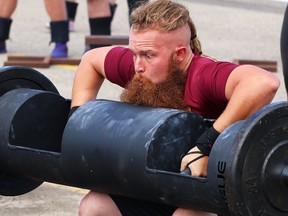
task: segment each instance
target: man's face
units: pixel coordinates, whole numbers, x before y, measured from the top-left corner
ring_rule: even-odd
[[[169,108],[173,108],[178,109],[187,110],[187,106],[183,99],[186,79],[186,75],[179,68],[171,55],[168,62],[167,75],[165,80],[156,84],[152,82],[147,78],[146,78],[140,73],[136,73],[134,77],[128,86],[120,96],[121,101],[124,102],[143,105],[156,107]],[[155,71],[156,74],[163,71]]]
[[[132,81],[129,83],[127,88],[120,97],[121,101],[131,103],[157,107],[181,109],[187,109],[187,106],[183,100],[186,77],[186,73],[180,70],[179,63],[175,60],[175,39],[173,34],[166,33],[162,33],[155,31],[138,32],[130,31],[129,44],[129,49],[133,52],[134,56],[135,71],[136,73]]]
[[[167,33],[160,33],[153,30],[141,32],[134,32],[131,29],[129,39],[129,49],[133,52],[134,58],[134,62],[135,72],[139,74],[143,77],[149,79],[152,83],[156,84],[164,81],[167,77],[169,60],[174,50],[170,43],[171,39]]]

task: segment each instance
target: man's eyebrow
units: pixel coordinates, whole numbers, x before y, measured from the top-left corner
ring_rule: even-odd
[[[144,54],[149,53],[157,53],[155,50],[149,49],[136,50],[130,47],[128,48],[134,53]]]
[[[150,50],[140,50],[139,52],[140,54],[144,54],[148,52],[150,52]]]
[[[139,52],[140,54],[151,53],[156,53],[156,51],[149,49],[145,49],[147,50],[140,50]]]

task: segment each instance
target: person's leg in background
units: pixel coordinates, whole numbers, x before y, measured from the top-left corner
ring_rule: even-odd
[[[128,5],[129,19],[129,23],[131,27],[130,16],[133,10],[134,9],[138,6],[140,5],[138,4],[144,3],[149,1],[147,0],[127,0]]]
[[[139,6],[140,3],[143,3],[149,1],[147,0],[127,0],[129,12],[129,16],[133,10],[134,9],[138,6]]]
[[[66,5],[67,14],[69,22],[69,29],[70,31],[74,31],[74,24],[76,16],[78,4],[79,3],[75,0],[67,0],[65,1]]]
[[[288,94],[288,4],[287,6],[284,15],[282,27],[281,33],[280,44],[281,55],[283,70],[284,79],[286,91],[287,96]]]
[[[10,29],[12,22],[12,21],[11,17],[16,8],[17,4],[17,0],[8,0],[10,1],[4,0],[0,0],[0,53],[5,53],[7,52],[6,45],[6,40],[9,39]]]
[[[117,5],[115,4],[115,0],[87,0],[88,13],[90,30],[90,35],[111,35],[111,25],[112,21],[115,11]],[[100,47],[97,45],[89,45],[91,46],[85,48],[85,52],[86,51],[90,49]]]
[[[69,22],[67,16],[65,1],[66,0],[45,0],[45,4],[47,12],[50,17],[51,38],[51,42],[55,42],[55,46],[51,53],[51,57],[58,58],[66,58],[68,55],[68,50],[67,43],[69,40],[69,28],[68,30]]]

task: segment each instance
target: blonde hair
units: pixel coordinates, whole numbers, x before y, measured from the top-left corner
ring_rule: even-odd
[[[178,3],[174,2],[170,0],[158,0],[154,1],[150,1],[143,3],[133,11],[130,18],[131,24],[131,28],[133,31],[137,31],[156,30],[162,32],[169,32],[177,29],[182,27],[186,24],[188,24],[190,29],[191,33],[190,43],[192,50],[195,50],[201,54],[201,44],[197,37],[196,30],[194,23],[193,23],[188,10],[182,5]]]

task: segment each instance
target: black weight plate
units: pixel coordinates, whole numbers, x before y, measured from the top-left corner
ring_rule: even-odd
[[[288,138],[288,103],[282,102],[269,105],[255,113],[252,117],[245,122],[237,135],[235,140],[238,144],[232,166],[230,178],[227,178],[227,198],[232,215],[236,215],[255,216],[255,215],[280,216],[288,215],[287,206],[286,208],[288,190],[283,181],[282,174],[283,170],[288,166],[288,162],[287,158],[288,152],[287,142]]]
[[[266,196],[270,202],[275,208],[279,209],[288,213],[288,195],[287,179],[285,180],[286,176],[283,176],[283,171],[287,170],[288,166],[288,159],[287,155],[288,149],[288,140],[281,142],[272,149],[266,159],[262,170],[264,189]]]
[[[58,90],[56,88],[52,82],[41,73],[31,68],[18,66],[8,66],[0,68],[0,97],[9,91],[19,88],[26,88],[42,90],[50,91],[59,94]],[[38,187],[43,182],[36,181],[29,179],[24,178],[20,176],[15,176],[4,173],[0,171],[0,195],[12,196],[19,195],[29,192]]]
[[[24,194],[29,192],[35,189],[43,183],[42,181],[38,181],[25,178],[24,178],[20,176],[16,176],[9,174],[1,173],[0,171],[0,195],[7,196],[16,196]]]
[[[18,88],[28,88],[49,91],[60,94],[56,88],[52,82],[42,74],[34,69],[26,67],[18,66],[8,66],[0,68],[0,96],[11,90]]]

